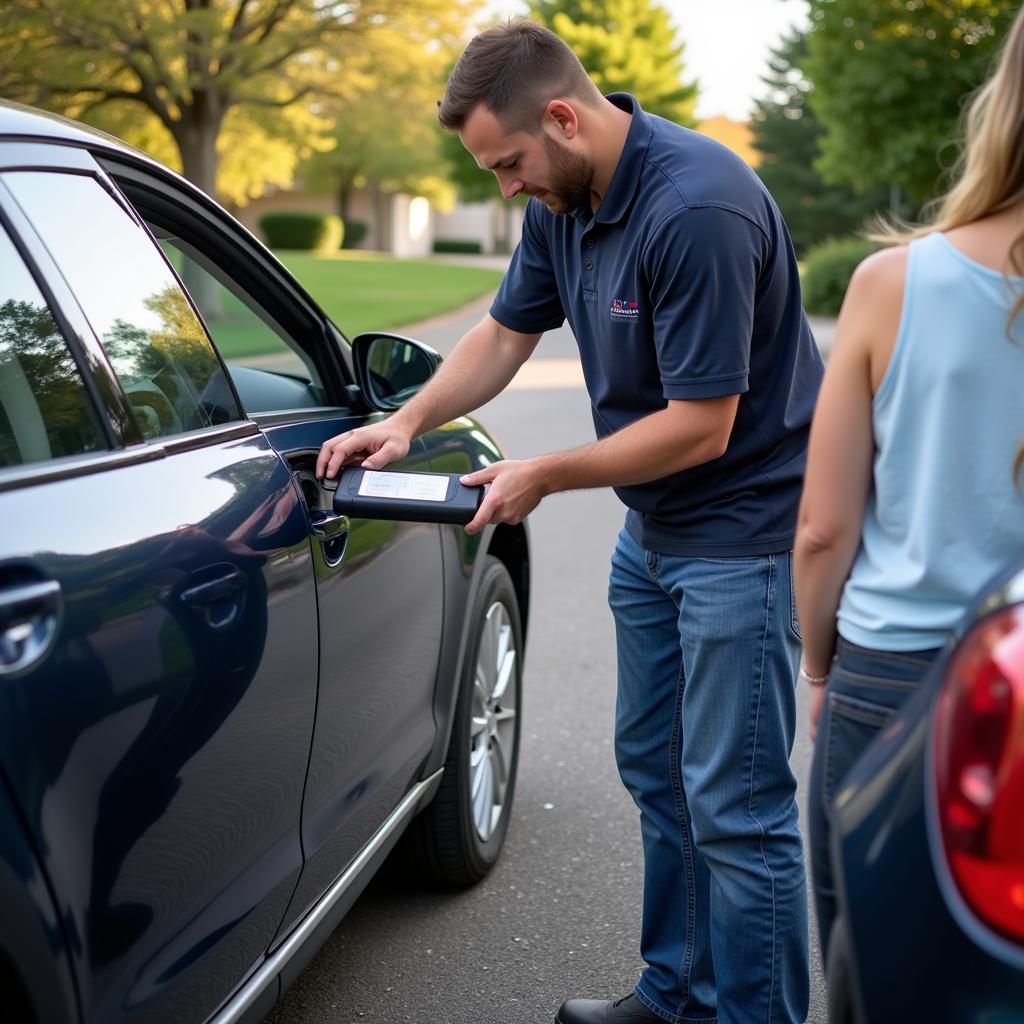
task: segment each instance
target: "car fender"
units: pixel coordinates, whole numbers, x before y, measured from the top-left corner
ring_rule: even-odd
[[[444,571],[444,626],[435,691],[434,712],[438,728],[434,746],[424,767],[424,777],[443,766],[450,737],[456,700],[471,628],[470,616],[487,554],[494,554],[508,567],[516,589],[525,644],[529,605],[529,533],[526,521],[519,524],[491,524],[478,534],[468,536],[462,526],[442,526],[441,537]],[[462,417],[422,436],[433,471],[466,474],[482,469],[505,457],[497,443],[480,423],[469,417]]]

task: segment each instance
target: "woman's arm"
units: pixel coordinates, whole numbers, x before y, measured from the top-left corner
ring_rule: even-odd
[[[905,248],[881,252],[862,263],[853,276],[843,306],[811,429],[804,488],[799,513],[794,558],[796,597],[803,638],[805,670],[811,677],[828,675],[836,638],[836,614],[842,591],[859,545],[865,508],[871,485],[875,444],[872,426],[872,399],[886,369],[898,331],[906,263]],[[824,696],[824,687],[812,687],[810,731],[814,736]]]

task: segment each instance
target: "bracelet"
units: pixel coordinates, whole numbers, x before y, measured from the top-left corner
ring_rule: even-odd
[[[813,676],[808,673],[804,664],[801,664],[799,674],[808,684],[814,687],[820,687],[825,685],[828,681],[829,677],[829,673],[819,676]]]

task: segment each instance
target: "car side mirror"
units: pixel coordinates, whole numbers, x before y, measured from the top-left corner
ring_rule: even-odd
[[[395,411],[417,393],[434,374],[441,363],[441,356],[430,347],[418,341],[398,335],[378,332],[359,334],[352,342],[353,363],[366,403],[377,411]]]

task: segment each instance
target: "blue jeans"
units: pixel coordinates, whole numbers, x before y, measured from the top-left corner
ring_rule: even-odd
[[[831,860],[830,810],[844,777],[893,714],[915,692],[939,649],[896,653],[864,648],[850,643],[839,637],[819,724],[811,771],[808,802],[811,860],[815,907],[823,961],[827,964],[830,935],[836,914],[835,894]]]
[[[639,808],[644,852],[644,886],[641,951],[647,966],[635,988],[636,998],[665,1021],[774,1022],[804,1022],[809,998],[805,875],[793,776],[788,762],[795,731],[795,678],[800,652],[788,554],[727,558],[682,557],[646,551],[623,529],[612,562],[609,600],[616,624],[618,671],[615,750],[620,777]]]

